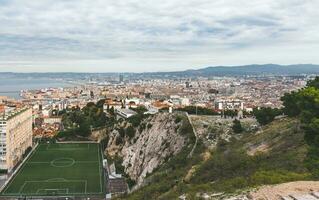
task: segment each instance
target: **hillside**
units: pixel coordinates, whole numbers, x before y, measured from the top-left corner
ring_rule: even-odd
[[[126,174],[131,188],[135,190],[145,184],[144,180],[148,176],[155,170],[170,159],[179,156],[181,152],[188,152],[186,149],[192,148],[194,141],[194,135],[188,120],[185,114],[180,114],[158,113],[158,114],[149,116],[145,115],[141,118],[134,116],[127,121],[119,122],[108,135],[108,144],[105,152],[110,162],[114,161],[120,171]]]
[[[232,76],[255,75],[290,75],[299,76],[302,74],[319,74],[319,65],[313,64],[297,64],[289,65],[267,64],[257,65],[259,64],[250,64],[252,65],[232,66],[211,66],[192,69],[181,71],[147,72],[143,73],[127,72],[120,73],[122,74],[131,78],[146,78],[153,77],[157,78],[182,77],[195,77],[202,76],[206,77],[213,76]],[[20,73],[4,72],[0,72],[0,78],[3,77],[17,78],[17,79],[26,77],[31,78],[38,78],[40,74],[41,77],[51,79],[77,80],[82,80],[89,77],[103,77],[108,78],[113,77],[118,75],[119,73],[73,73],[69,72],[35,73]]]
[[[307,153],[307,146],[304,140],[304,134],[299,125],[299,120],[287,118],[285,119],[277,120],[258,131],[253,133],[244,133],[239,136],[234,134],[228,142],[221,139],[215,149],[210,151],[203,144],[201,138],[192,158],[188,158],[186,149],[175,155],[166,163],[161,166],[154,172],[147,176],[143,187],[127,196],[122,197],[121,199],[176,199],[183,196],[187,199],[195,199],[201,196],[222,199],[258,186],[266,184],[273,184],[292,181],[313,179],[303,162]]]
[[[212,66],[194,70],[178,71],[172,72],[168,72],[146,73],[145,75],[163,76],[164,75],[169,76],[192,77],[205,76],[203,77],[212,76],[231,76],[254,75],[294,75],[298,76],[302,74],[319,74],[319,65],[306,64],[286,65],[268,64],[260,65],[252,64],[254,65],[232,66]]]

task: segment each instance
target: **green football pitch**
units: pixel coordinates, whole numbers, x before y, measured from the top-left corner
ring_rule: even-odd
[[[89,195],[99,196],[105,194],[105,186],[101,152],[99,144],[91,143],[72,143],[64,144],[41,144],[35,149],[27,160],[16,174],[2,191],[1,196],[83,196],[91,196]]]

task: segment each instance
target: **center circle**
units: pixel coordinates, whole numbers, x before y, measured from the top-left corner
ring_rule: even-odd
[[[54,167],[68,167],[72,166],[75,162],[75,160],[71,158],[60,158],[52,160],[50,164]]]

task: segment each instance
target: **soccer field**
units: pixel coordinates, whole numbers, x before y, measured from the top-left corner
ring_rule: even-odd
[[[6,186],[1,193],[2,196],[78,196],[103,195],[105,192],[105,185],[102,164],[102,157],[99,144],[91,143],[70,143],[68,144],[40,144],[32,153],[28,160],[23,165],[17,173]]]

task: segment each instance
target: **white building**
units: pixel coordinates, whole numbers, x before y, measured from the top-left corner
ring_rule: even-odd
[[[244,108],[244,102],[240,100],[236,99],[237,100],[219,100],[215,101],[215,109],[222,110],[243,110]]]
[[[181,98],[180,101],[181,106],[189,106],[190,105],[190,101],[189,98]]]
[[[115,113],[118,119],[121,118],[122,118],[126,119],[131,117],[137,114],[136,112],[130,109],[124,108],[124,109],[122,108],[120,109],[115,109]]]
[[[24,154],[28,147],[32,147],[32,109],[28,108],[20,108],[22,109],[8,110],[1,114],[0,119],[0,169],[11,171],[15,166],[22,158]]]

